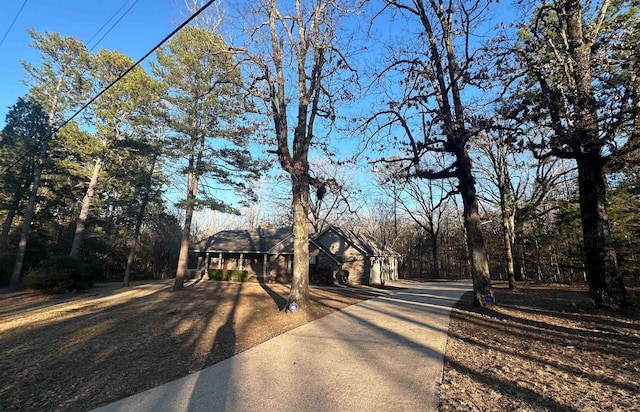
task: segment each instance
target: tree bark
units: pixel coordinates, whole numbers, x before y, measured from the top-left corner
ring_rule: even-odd
[[[432,228],[430,235],[431,235],[431,242],[432,264],[432,275],[435,279],[439,278],[438,271],[438,236]]]
[[[309,293],[308,289],[309,281],[309,222],[308,218],[309,198],[309,175],[305,173],[300,175],[292,174],[292,190],[293,198],[292,202],[293,216],[294,249],[293,268],[293,272],[291,288],[287,303],[287,306],[294,302],[301,307],[305,307],[309,299]]]
[[[567,0],[564,5],[567,22],[568,49],[574,62],[573,81],[575,85],[575,110],[572,117],[575,122],[574,134],[578,140],[573,145],[573,151],[578,167],[579,197],[586,257],[587,277],[592,297],[598,305],[609,305],[616,306],[627,303],[627,296],[622,277],[618,273],[616,256],[612,243],[606,208],[606,188],[603,174],[604,160],[601,153],[604,142],[599,139],[597,104],[592,84],[591,61],[592,46],[586,40],[583,29],[582,4],[581,0]],[[603,8],[609,3],[605,1]]]
[[[188,253],[190,242],[190,235],[198,187],[198,182],[199,178],[195,169],[197,163],[192,156],[190,160],[188,179],[188,188],[187,199],[185,209],[185,217],[181,240],[180,250],[179,255],[175,279],[174,285],[171,291],[178,291],[184,289],[184,281],[187,272],[188,258]],[[200,153],[205,149],[201,146]]]
[[[178,291],[184,289],[184,280],[186,276],[188,259],[188,251],[189,247],[191,226],[192,222],[194,209],[192,205],[186,205],[185,218],[183,230],[182,232],[181,243],[175,280],[172,291]]]
[[[586,256],[587,276],[591,296],[598,305],[617,306],[626,304],[628,296],[623,281],[622,276],[618,273],[616,255],[611,238],[609,223],[606,208],[606,188],[603,173],[604,160],[597,155],[577,157],[579,188],[579,196],[585,252]]]
[[[9,232],[13,222],[15,215],[17,209],[12,206],[8,212],[2,227],[2,233],[0,239],[0,255],[4,253],[5,246],[8,240]]]
[[[30,196],[25,214],[15,262],[9,287],[10,291],[16,291],[20,289],[20,282],[26,249],[30,233],[30,226],[34,215],[37,196],[39,190],[44,163],[47,157],[48,143],[48,139],[43,139],[40,150],[36,166],[34,170],[34,176]],[[53,120],[53,112],[49,117],[49,123],[52,124]]]
[[[504,237],[504,244],[509,289],[516,289],[516,285],[514,265],[513,246],[515,241],[514,226],[514,214],[505,208],[502,210],[502,218]]]
[[[187,192],[185,211],[185,219],[182,233],[180,249],[174,285],[171,291],[181,291],[184,287],[184,281],[187,272],[188,258],[188,252],[190,244],[190,236],[191,228],[195,206],[195,202],[197,197],[199,180],[201,175],[200,166],[205,148],[205,133],[198,136],[192,136],[190,153],[188,167]],[[206,116],[204,116],[200,125],[203,130],[206,126]],[[195,119],[193,125],[195,129],[197,123]]]
[[[20,191],[14,194],[14,198],[10,207],[8,211],[2,226],[2,232],[0,236],[0,255],[4,253],[5,247],[8,240],[9,233],[14,219],[24,193],[21,189]]]
[[[82,244],[84,239],[86,223],[92,201],[95,195],[96,189],[98,185],[98,179],[103,166],[103,157],[101,156],[95,161],[89,184],[86,192],[83,198],[81,208],[76,227],[70,253],[70,256],[75,257],[79,257]]]
[[[459,189],[463,203],[464,224],[467,236],[467,244],[469,256],[471,263],[471,272],[472,276],[474,293],[473,304],[476,306],[492,306],[495,302],[492,289],[487,255],[484,238],[482,233],[481,222],[475,186],[475,180],[472,174],[471,167],[471,161],[466,149],[458,150],[458,175]]]
[[[151,163],[145,183],[144,192],[139,208],[136,215],[136,219],[134,228],[134,232],[132,237],[131,246],[127,260],[122,287],[128,287],[130,283],[131,272],[135,256],[135,252],[138,245],[142,222],[144,218],[145,210],[149,200],[153,176],[157,160],[157,156],[154,156]]]

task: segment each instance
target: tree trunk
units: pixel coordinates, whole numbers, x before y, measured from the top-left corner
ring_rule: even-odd
[[[507,258],[507,274],[509,277],[509,289],[516,289],[516,272],[514,267],[513,248],[515,241],[514,216],[512,212],[505,217],[505,226],[504,249],[505,254]]]
[[[573,60],[573,80],[575,84],[575,111],[573,115],[575,127],[573,134],[577,139],[572,146],[578,167],[579,195],[586,260],[587,277],[591,294],[596,304],[615,306],[627,303],[627,296],[622,277],[618,272],[615,252],[613,248],[606,208],[606,188],[603,174],[604,160],[600,154],[604,143],[599,139],[598,120],[598,107],[592,83],[591,61],[592,45],[587,42],[583,30],[583,3],[579,0],[569,0],[564,3],[564,12],[566,13],[568,49]]]
[[[20,194],[16,193],[6,217],[2,227],[2,232],[0,236],[0,255],[4,253],[4,249],[8,240],[9,233],[17,210],[19,206],[23,193],[21,191]]]
[[[42,140],[38,157],[34,170],[32,186],[27,207],[24,218],[17,254],[9,287],[13,292],[20,288],[20,280],[28,241],[31,222],[34,215],[37,196],[41,182],[41,178],[44,165],[47,155],[49,140],[54,136],[48,136]],[[51,108],[48,114],[47,124],[51,129],[53,126],[58,103],[59,93],[61,89],[64,78],[64,72],[58,77],[56,88],[51,103]]]
[[[76,227],[70,254],[73,257],[79,257],[82,244],[84,239],[86,222],[87,220],[92,200],[94,198],[98,182],[99,175],[102,169],[103,163],[103,158],[101,155],[95,162],[88,188],[82,202],[81,208]]]
[[[432,274],[433,278],[439,278],[438,273],[438,235],[432,228],[431,233],[431,242],[432,264]]]
[[[185,211],[185,219],[182,233],[180,249],[174,285],[171,291],[178,291],[184,289],[184,281],[187,272],[188,258],[188,252],[190,244],[190,235],[195,205],[195,201],[197,194],[197,189],[199,177],[197,176],[194,168],[196,163],[193,157],[190,160],[188,179],[188,190]]]
[[[516,287],[513,251],[513,247],[515,239],[514,224],[514,213],[509,210],[505,207],[503,207],[502,216],[504,239],[504,247],[507,266],[507,272],[509,289],[515,289]]]
[[[622,278],[617,269],[616,253],[613,247],[606,207],[606,188],[603,173],[603,159],[598,155],[586,155],[577,158],[579,187],[579,196],[586,261],[587,276],[591,296],[598,305],[618,306],[626,304],[628,296]]]
[[[185,212],[185,219],[182,234],[179,256],[174,285],[171,291],[178,291],[184,289],[184,281],[187,272],[188,256],[191,226],[193,216],[194,208],[192,204],[187,204]]]
[[[309,296],[308,286],[309,284],[309,230],[308,226],[309,222],[308,218],[309,200],[309,178],[307,173],[296,174],[292,173],[292,196],[294,247],[293,272],[291,288],[287,303],[287,309],[290,304],[295,302],[300,307],[305,307],[308,302]]]
[[[23,223],[18,249],[9,287],[10,291],[17,291],[20,287],[20,282],[26,249],[30,233],[30,227],[34,214],[38,191],[41,183],[41,178],[45,160],[46,160],[48,147],[48,139],[43,139],[41,146],[37,163],[34,172],[32,187]],[[50,124],[52,121],[53,115],[50,115]]]
[[[495,303],[492,289],[486,249],[482,230],[474,179],[471,172],[471,162],[469,157],[467,151],[463,149],[458,157],[458,175],[459,189],[463,203],[464,224],[467,236],[467,244],[469,256],[471,263],[471,271],[473,283],[474,296],[473,301],[474,306],[490,306]]]
[[[144,216],[145,210],[149,200],[153,176],[157,159],[158,157],[154,156],[151,163],[147,178],[145,182],[144,193],[141,202],[139,210],[137,211],[134,232],[128,257],[122,286],[127,287],[129,286],[132,267],[136,249],[138,244],[141,227]]]

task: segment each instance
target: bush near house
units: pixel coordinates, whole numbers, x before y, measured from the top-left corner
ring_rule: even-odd
[[[208,276],[210,280],[229,281],[244,282],[248,280],[248,271],[244,270],[231,270],[217,269],[213,269],[209,271]]]
[[[40,290],[46,293],[57,294],[79,290],[83,290],[93,287],[94,279],[100,276],[100,269],[95,265],[88,263],[81,259],[64,255],[52,256],[42,261],[39,266],[29,271],[23,279],[23,287],[30,289],[35,289]]]
[[[343,269],[338,272],[337,276],[336,276],[339,282],[344,285],[348,285],[349,283],[349,271]]]

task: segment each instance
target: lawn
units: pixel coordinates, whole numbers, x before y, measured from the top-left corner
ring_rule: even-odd
[[[86,410],[145,390],[209,366],[305,323],[357,302],[385,292],[367,289],[328,288],[311,290],[311,305],[307,310],[288,315],[279,311],[288,295],[288,288],[283,285],[202,281],[177,293],[170,292],[171,282],[155,282],[137,285],[128,289],[120,289],[116,285],[100,284],[87,292],[54,296],[44,296],[29,291],[0,295],[0,346],[4,350],[0,362],[0,411],[53,411]]]

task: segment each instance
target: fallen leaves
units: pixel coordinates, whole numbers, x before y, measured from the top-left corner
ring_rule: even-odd
[[[640,309],[622,314],[614,314],[589,308],[584,287],[520,285],[517,292],[509,291],[506,286],[498,284],[495,291],[499,304],[493,311],[471,307],[471,296],[465,296],[456,306],[451,316],[440,404],[440,411],[476,410],[502,412],[521,411],[640,411],[640,362],[637,358],[640,342],[637,338],[637,332],[640,328]]]

